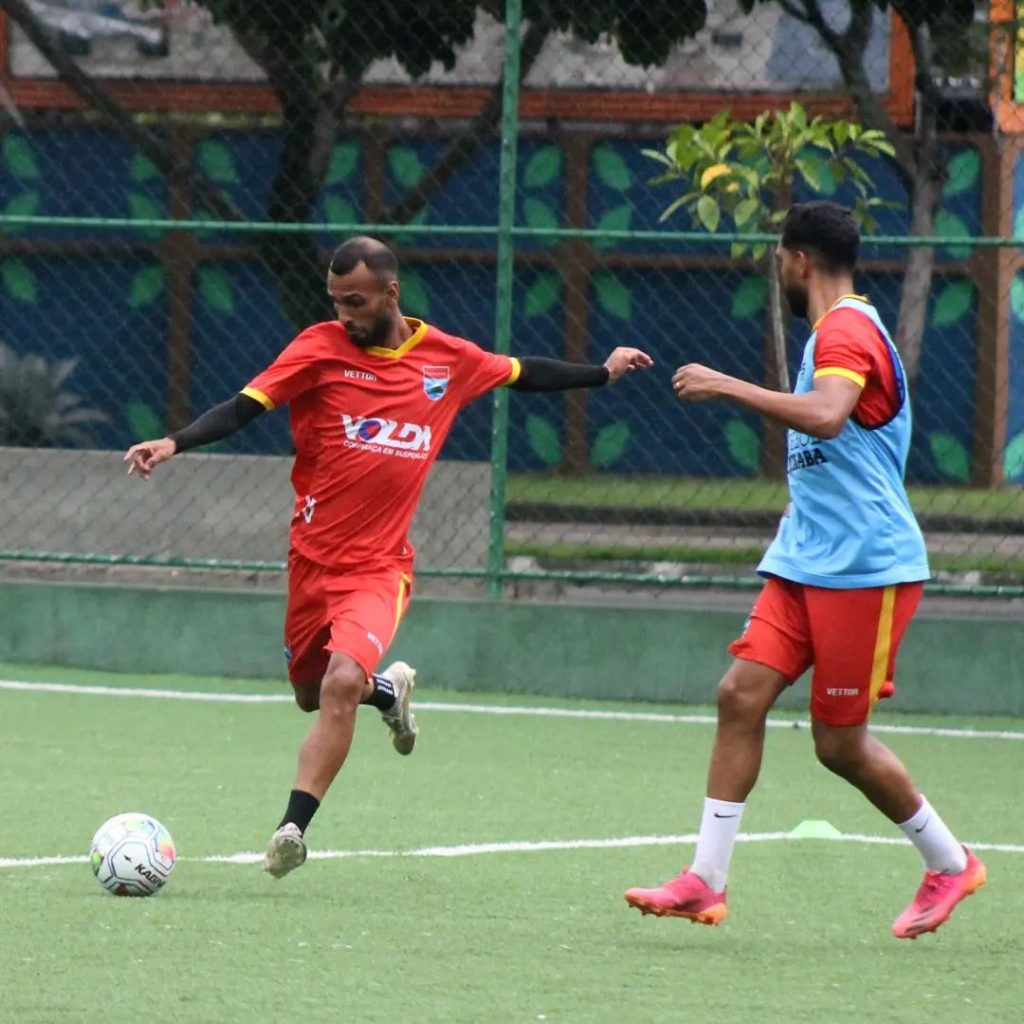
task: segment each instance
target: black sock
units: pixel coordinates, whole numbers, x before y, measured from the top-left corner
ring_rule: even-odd
[[[382,711],[390,710],[395,705],[396,697],[393,683],[381,674],[372,674],[373,690],[366,702]]]
[[[279,828],[288,823],[294,823],[299,827],[300,831],[304,833],[321,802],[309,793],[301,790],[291,790],[286,813],[280,824]]]

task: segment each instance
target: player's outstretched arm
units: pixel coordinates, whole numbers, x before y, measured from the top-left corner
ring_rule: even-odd
[[[699,364],[690,364],[677,369],[672,380],[673,391],[681,401],[729,400],[793,429],[814,437],[825,439],[836,437],[842,430],[854,409],[861,394],[861,385],[844,377],[829,376],[814,380],[814,391],[796,394],[773,391],[719,372]]]
[[[210,409],[186,427],[164,438],[147,441],[134,445],[126,452],[123,460],[130,463],[128,470],[129,475],[136,473],[147,480],[154,467],[181,452],[220,440],[230,435],[265,411],[265,407],[258,401],[244,394],[238,394],[233,398]]]
[[[581,388],[599,387],[614,383],[624,375],[637,369],[646,369],[653,365],[653,360],[646,353],[634,348],[621,347],[614,349],[603,365],[580,364],[539,357],[524,357],[519,360],[521,369],[518,379],[510,386],[514,389],[527,392],[557,391]]]

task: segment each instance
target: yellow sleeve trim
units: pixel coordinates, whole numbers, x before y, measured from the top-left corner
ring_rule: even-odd
[[[274,402],[264,393],[256,389],[249,387],[244,387],[240,393],[257,401],[268,411],[273,410],[275,406]]]
[[[520,360],[514,357],[510,357],[510,361],[512,365],[510,376],[505,382],[503,386],[511,386],[517,382],[521,375],[522,366]]]
[[[826,376],[838,376],[849,380],[857,384],[860,388],[864,388],[867,382],[865,377],[849,369],[838,367],[825,367],[817,370],[814,374],[814,380]]]

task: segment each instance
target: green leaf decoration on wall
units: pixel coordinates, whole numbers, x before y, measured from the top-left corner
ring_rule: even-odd
[[[151,180],[160,176],[160,172],[156,166],[148,158],[141,154],[136,154],[131,161],[129,168],[129,172],[131,177],[135,182],[140,183]]]
[[[628,230],[631,224],[634,209],[631,203],[626,202],[604,212],[596,225],[597,230],[622,231]],[[597,238],[594,243],[595,247],[599,249],[606,249],[622,243],[620,240],[603,238]]]
[[[1019,433],[1010,440],[1006,447],[1004,458],[1004,479],[1009,480],[1020,480],[1024,475],[1024,433]]]
[[[934,464],[944,478],[961,483],[968,483],[970,474],[970,463],[967,451],[962,443],[950,433],[940,431],[929,435],[929,444]]]
[[[353,223],[358,220],[357,212],[353,203],[347,199],[337,196],[329,195],[324,198],[324,211],[327,221],[333,225],[344,225]]]
[[[593,280],[598,301],[604,312],[623,320],[630,320],[632,316],[632,301],[628,287],[610,272],[600,271],[594,275]]]
[[[161,265],[153,265],[140,270],[134,277],[128,299],[129,305],[136,309],[151,304],[163,293],[166,282],[165,268]]]
[[[611,467],[622,457],[628,446],[630,438],[630,429],[627,422],[623,421],[609,424],[600,429],[595,438],[590,457],[590,462],[593,467],[603,469]]]
[[[32,304],[37,302],[38,290],[34,274],[22,261],[15,259],[7,259],[0,262],[0,278],[7,293],[15,300]]]
[[[561,148],[555,145],[547,145],[536,151],[527,161],[523,174],[522,183],[524,188],[541,188],[547,186],[556,181],[561,171],[563,160],[563,154]]]
[[[230,280],[220,268],[213,265],[207,264],[200,267],[198,272],[199,290],[202,299],[209,307],[217,312],[229,315],[233,314],[235,307],[234,291]]]
[[[958,322],[969,312],[972,307],[975,291],[973,283],[967,280],[960,280],[947,284],[937,298],[932,316],[932,326],[937,327],[949,326]]]
[[[730,420],[724,425],[724,432],[727,446],[731,456],[737,464],[749,472],[753,472],[759,467],[761,459],[761,441],[755,430],[747,422],[735,418]]]
[[[414,187],[420,180],[426,171],[417,152],[412,147],[405,145],[395,145],[388,151],[388,163],[392,175],[399,184],[408,189]]]
[[[937,214],[935,222],[935,235],[943,237],[947,236],[969,238],[971,234],[965,222],[957,215],[943,210]],[[972,245],[947,245],[944,250],[953,258],[964,260],[969,258],[973,250]]]
[[[402,269],[399,275],[401,305],[403,312],[416,317],[427,318],[430,314],[430,300],[428,292],[422,277],[415,271],[411,269]]]
[[[620,191],[624,191],[633,185],[633,176],[624,158],[611,146],[607,144],[602,144],[595,147],[592,154],[593,165],[598,178],[606,187]]]
[[[239,177],[234,156],[231,150],[223,141],[208,139],[201,143],[198,152],[199,164],[204,174],[216,182],[226,184],[233,184],[239,182]]]
[[[526,226],[537,229],[559,228],[558,214],[549,204],[535,198],[529,197],[523,201],[523,216]],[[537,240],[543,245],[550,246],[558,243],[556,238],[541,238]]]
[[[151,220],[164,219],[164,211],[148,196],[142,193],[130,192],[127,196],[129,208],[129,216],[134,220]],[[160,237],[161,233],[160,229],[147,228],[137,232],[140,237],[151,239]]]
[[[24,136],[16,133],[7,133],[2,138],[2,151],[4,163],[11,174],[21,180],[34,180],[40,177],[38,165],[30,143]]]
[[[352,176],[358,165],[360,153],[358,145],[353,142],[346,141],[338,144],[332,149],[325,181],[327,187],[347,182]]]
[[[533,317],[546,314],[556,305],[562,296],[563,284],[561,276],[555,272],[544,272],[535,279],[528,289],[525,297],[524,310],[527,317]]]
[[[1010,300],[1014,317],[1024,323],[1024,276],[1018,274],[1014,279],[1011,285]]]
[[[532,413],[527,416],[526,429],[528,442],[535,455],[547,466],[558,465],[562,459],[562,443],[559,431],[544,417]]]
[[[35,191],[27,191],[14,196],[5,205],[0,212],[6,215],[15,216],[35,216],[39,213],[40,201],[40,194]],[[15,225],[5,225],[4,233],[9,235],[21,233],[25,230],[25,226]]]
[[[768,279],[763,276],[745,277],[740,284],[733,296],[731,307],[731,317],[735,320],[754,316],[762,313],[766,306],[768,295]]]
[[[150,405],[140,400],[136,399],[129,402],[125,409],[125,414],[132,436],[138,441],[162,437],[165,433],[165,429],[161,418]]]
[[[982,163],[980,154],[976,149],[970,148],[962,151],[954,156],[950,161],[947,167],[947,179],[943,188],[943,196],[948,198],[959,195],[974,189],[980,179]]]

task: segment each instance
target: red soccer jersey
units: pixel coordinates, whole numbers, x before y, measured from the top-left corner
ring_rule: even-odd
[[[863,390],[851,415],[860,426],[872,428],[887,424],[900,409],[902,400],[893,361],[888,344],[868,317],[856,309],[845,307],[828,312],[819,323],[815,348],[815,377],[838,374],[858,383]]]
[[[484,351],[470,342],[410,319],[414,333],[399,349],[359,348],[338,321],[319,323],[303,331],[242,392],[270,408],[288,403],[296,455],[291,479],[297,499],[291,530],[291,546],[310,560],[330,567],[365,570],[393,564],[411,570],[413,553],[407,534],[429,471],[461,408],[490,389],[515,382],[521,369],[517,359]]]

